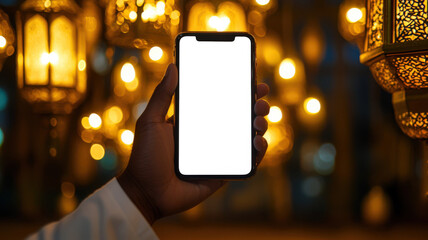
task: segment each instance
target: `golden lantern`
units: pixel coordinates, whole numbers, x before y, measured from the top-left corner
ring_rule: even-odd
[[[240,2],[236,1],[198,1],[195,3],[193,2],[188,14],[187,27],[187,31],[216,31],[220,32],[225,31],[247,31],[246,13],[243,6]]]
[[[181,13],[178,9],[177,4],[175,0],[109,0],[106,7],[106,16],[105,20],[106,26],[106,36],[110,43],[117,46],[141,49],[153,46],[160,43],[169,44],[178,32],[180,24]]]
[[[368,65],[377,83],[385,90],[392,93],[392,101],[394,106],[395,116],[398,124],[404,133],[413,138],[420,139],[428,139],[428,53],[428,20],[427,1],[423,0],[366,0],[366,6],[367,12],[365,33],[361,50],[360,61],[364,64]]]
[[[15,40],[15,35],[13,29],[12,29],[10,24],[8,15],[0,9],[0,70],[2,69],[3,63],[5,59],[13,54],[15,50],[14,46]]]
[[[17,70],[18,86],[23,96],[34,108],[36,112],[60,114],[69,113],[82,99],[86,91],[86,74],[85,41],[79,16],[80,8],[71,0],[27,0],[21,6],[17,14],[18,47]]]

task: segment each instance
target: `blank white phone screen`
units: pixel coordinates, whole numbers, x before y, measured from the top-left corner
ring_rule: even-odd
[[[251,42],[249,38],[244,36],[236,36],[234,41],[198,41],[195,36],[183,36],[179,43],[179,135],[178,168],[180,173],[184,175],[245,175],[250,173],[252,165],[252,133],[251,88],[252,84],[251,77]]]

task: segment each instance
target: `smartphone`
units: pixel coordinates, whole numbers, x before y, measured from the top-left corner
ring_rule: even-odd
[[[255,150],[253,144],[255,133],[253,122],[255,117],[254,110],[254,104],[256,99],[255,62],[255,40],[250,34],[238,32],[188,32],[177,35],[175,43],[175,57],[178,70],[178,84],[175,94],[175,171],[177,176],[182,179],[202,179],[206,178],[229,179],[244,179],[254,174],[256,168],[255,163]]]

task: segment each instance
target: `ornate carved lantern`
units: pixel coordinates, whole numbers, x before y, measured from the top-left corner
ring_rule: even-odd
[[[33,105],[35,111],[45,113],[70,113],[83,97],[86,91],[86,74],[85,41],[79,17],[79,7],[71,0],[27,0],[21,5],[20,10],[17,14],[18,47],[17,66],[18,85],[24,98]]]
[[[404,133],[413,138],[420,139],[428,139],[428,19],[427,0],[366,0],[366,7],[367,11],[366,28],[360,58],[361,63],[368,65],[376,81],[382,88],[391,93],[397,122]]]

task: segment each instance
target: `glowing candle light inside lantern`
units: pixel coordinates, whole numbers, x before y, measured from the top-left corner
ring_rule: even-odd
[[[220,17],[216,16],[211,16],[208,21],[208,25],[212,28],[216,29],[216,31],[224,31],[229,27],[230,21],[229,17],[225,16]]]
[[[49,64],[47,63],[56,64],[58,63],[58,58],[59,60],[58,54],[54,52],[49,53],[43,52],[45,53],[42,53],[41,59],[40,59],[43,64]]]

